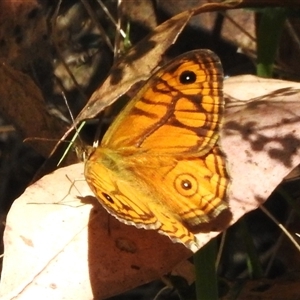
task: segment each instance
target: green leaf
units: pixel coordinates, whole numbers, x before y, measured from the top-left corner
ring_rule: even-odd
[[[282,32],[283,26],[287,16],[287,9],[283,8],[265,8],[262,13],[257,35],[257,75],[263,77],[272,77],[274,62],[279,41]]]

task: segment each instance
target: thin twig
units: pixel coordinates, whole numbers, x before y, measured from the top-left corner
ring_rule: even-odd
[[[278,226],[285,234],[295,246],[298,250],[299,252],[300,250],[300,246],[294,238],[285,227],[283,224],[279,223],[273,215],[262,205],[261,204],[260,208],[270,219],[278,225]]]

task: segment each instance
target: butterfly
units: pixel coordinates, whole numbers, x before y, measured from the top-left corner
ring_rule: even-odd
[[[194,235],[199,232],[220,231],[226,228],[230,218],[230,212],[226,194],[230,178],[226,169],[226,158],[218,145],[219,134],[224,113],[223,84],[223,71],[219,59],[212,51],[204,49],[191,51],[179,56],[158,70],[144,85],[117,117],[103,137],[100,146],[94,148],[85,164],[85,177],[89,186],[105,209],[123,223],[146,229],[153,229],[169,237],[172,241],[181,243],[194,252],[200,248],[199,240]]]

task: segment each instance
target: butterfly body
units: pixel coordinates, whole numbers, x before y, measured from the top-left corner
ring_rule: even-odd
[[[225,158],[217,143],[224,107],[222,92],[222,69],[218,58],[208,50],[196,50],[179,57],[154,74],[111,125],[98,148],[94,149],[86,163],[85,174],[88,184],[107,211],[124,223],[147,229],[155,229],[168,236],[175,242],[180,242],[193,251],[199,248],[194,233],[224,229],[223,213],[229,209],[226,200],[226,190],[229,181],[225,163]]]

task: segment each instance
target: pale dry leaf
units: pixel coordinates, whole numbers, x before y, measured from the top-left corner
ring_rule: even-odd
[[[230,78],[224,81],[224,91],[226,102],[225,120],[221,135],[221,145],[227,156],[227,167],[230,173],[231,181],[228,194],[230,207],[233,214],[231,225],[246,213],[257,208],[264,202],[283,179],[296,167],[300,164],[300,133],[299,129],[300,121],[300,83],[280,80],[260,78],[252,75],[244,75]],[[217,235],[214,231],[210,233],[197,235],[200,245],[204,245],[211,238]]]
[[[8,215],[4,237],[5,253],[0,290],[0,299],[101,299],[111,296],[162,276],[183,258],[191,254],[183,245],[174,245],[167,237],[159,235],[153,231],[138,230],[134,227],[125,225],[108,215],[93,196],[85,181],[76,181],[73,188],[69,191],[71,183],[66,174],[72,181],[78,178],[83,179],[83,164],[78,164],[57,170],[52,174],[45,177],[29,187],[21,197],[15,201]],[[59,203],[53,202],[64,199]]]
[[[75,183],[80,193],[73,187],[71,193],[61,204],[47,204],[64,198],[71,184],[64,176],[68,173],[71,179],[82,178],[83,165],[79,164],[65,168],[45,177],[27,190],[14,204],[8,216],[4,240],[5,244],[5,253],[0,292],[1,299],[31,299],[35,298],[52,299],[87,299],[108,297],[152,280],[169,271],[192,253],[179,244],[172,244],[168,238],[153,231],[147,231],[130,226],[123,225],[108,215],[97,203],[81,205],[78,197],[85,201],[90,199],[91,193],[84,181]],[[300,112],[300,83],[257,78],[253,76],[241,76],[225,80],[224,88],[227,100],[226,117],[221,139],[222,147],[227,156],[229,171],[232,179],[228,194],[230,208],[233,214],[232,224],[242,216],[262,204],[281,181],[300,161],[300,134],[299,130]],[[219,233],[197,234],[197,238],[203,245]],[[38,202],[42,204],[28,204],[28,202]]]

